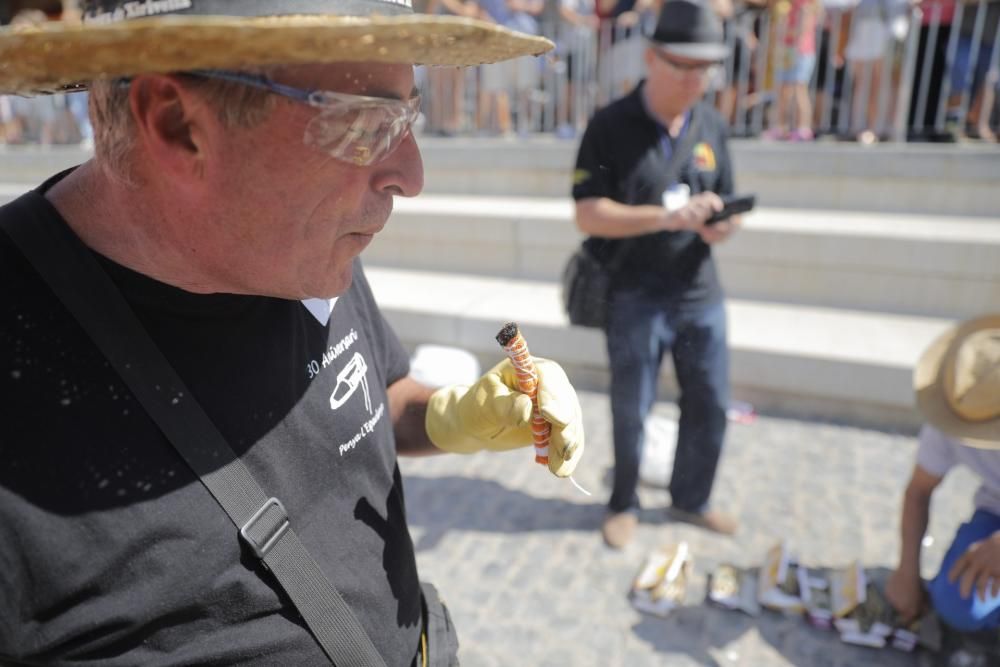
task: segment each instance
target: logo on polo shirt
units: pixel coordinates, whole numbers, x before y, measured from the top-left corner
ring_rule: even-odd
[[[711,146],[706,142],[700,142],[693,148],[693,155],[694,165],[697,170],[701,172],[712,172],[716,170],[716,158]]]

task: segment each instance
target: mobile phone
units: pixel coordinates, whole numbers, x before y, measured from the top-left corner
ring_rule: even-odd
[[[724,205],[723,209],[713,214],[705,223],[705,225],[712,225],[733,215],[748,212],[754,208],[756,199],[756,195],[750,194],[748,195],[725,195],[721,197],[723,201]]]

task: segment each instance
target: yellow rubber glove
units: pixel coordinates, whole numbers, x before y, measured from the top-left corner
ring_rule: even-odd
[[[530,398],[517,390],[516,371],[508,358],[483,375],[473,386],[451,385],[437,390],[429,400],[425,423],[427,433],[433,443],[442,450],[459,453],[472,453],[484,450],[503,451],[532,445],[531,419],[532,405]],[[534,364],[539,376],[538,400],[541,414],[551,425],[548,466],[551,472],[561,478],[571,475],[584,452],[584,436],[582,413],[577,395],[561,367],[556,362],[535,357]]]

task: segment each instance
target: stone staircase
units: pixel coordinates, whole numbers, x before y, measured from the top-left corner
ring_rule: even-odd
[[[956,320],[1000,308],[1000,151],[976,146],[879,146],[871,149],[837,144],[795,145],[733,141],[739,191],[757,193],[760,209],[745,218],[745,229],[717,250],[720,269],[728,295],[733,395],[765,411],[907,429],[917,426],[910,385],[912,366],[926,345]],[[501,357],[494,335],[505,321],[519,321],[535,354],[560,360],[576,383],[596,389],[607,385],[606,354],[601,333],[568,325],[559,302],[558,277],[564,263],[581,238],[572,221],[572,203],[567,194],[576,145],[544,138],[525,142],[421,139],[426,171],[425,194],[413,200],[398,199],[391,221],[364,255],[370,280],[386,315],[406,345],[433,344],[458,346],[474,353],[485,367]],[[81,150],[0,150],[0,202],[59,170],[87,158]],[[676,391],[668,362],[661,377],[665,397]]]
[[[1000,153],[969,146],[879,147],[873,150],[841,145],[796,146],[733,142],[740,190],[757,192],[761,208],[746,218],[745,229],[717,252],[728,296],[734,396],[767,411],[912,430],[920,421],[912,406],[912,366],[927,344],[954,322],[985,311],[1000,311]],[[370,280],[387,316],[408,346],[426,343],[459,346],[477,355],[485,366],[500,358],[493,336],[505,320],[521,323],[534,353],[561,361],[578,384],[601,388],[608,383],[603,336],[598,332],[568,325],[559,302],[558,277],[564,263],[581,238],[572,221],[572,203],[566,193],[576,147],[557,141],[514,143],[487,141],[457,142],[422,141],[426,173],[425,194],[413,200],[398,200],[391,221],[365,254]],[[676,391],[668,362],[661,378],[665,397]]]

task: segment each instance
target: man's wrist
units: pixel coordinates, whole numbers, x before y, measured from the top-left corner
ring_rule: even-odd
[[[674,212],[664,207],[659,217],[658,223],[658,227],[663,230],[670,231],[678,231],[678,219]]]

